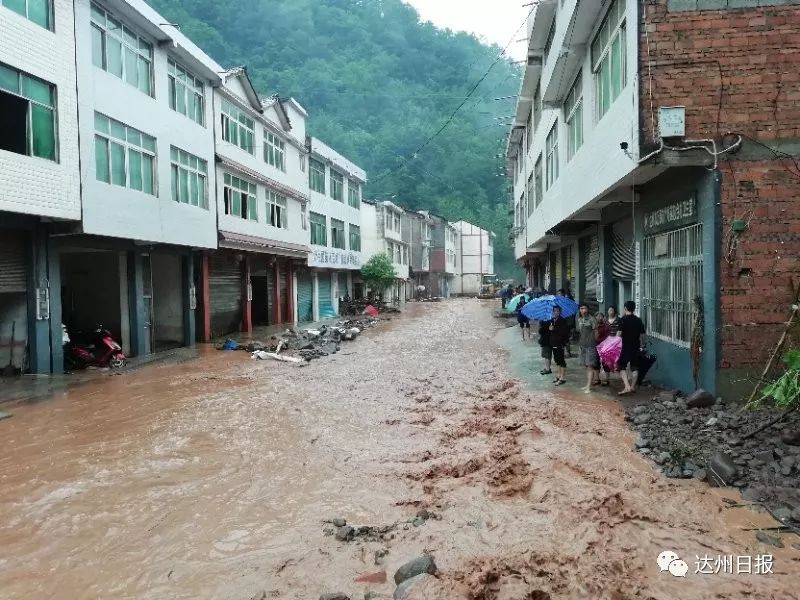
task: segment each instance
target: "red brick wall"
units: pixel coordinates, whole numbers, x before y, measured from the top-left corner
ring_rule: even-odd
[[[445,250],[442,248],[437,249],[432,247],[430,255],[430,272],[444,273],[446,270],[446,259]]]
[[[739,133],[774,148],[800,138],[800,6],[704,11],[667,12],[666,0],[647,0],[641,24],[640,51],[641,141],[643,145],[653,144],[650,88],[656,123],[659,106],[686,105],[686,138],[714,138],[719,144],[728,132]],[[746,138],[741,153],[730,159],[721,157],[719,165],[722,197],[721,304],[722,367],[762,366],[772,349],[789,314],[791,276],[800,284],[800,161],[775,158],[773,152]],[[741,235],[734,234],[730,228],[737,218],[749,224]]]

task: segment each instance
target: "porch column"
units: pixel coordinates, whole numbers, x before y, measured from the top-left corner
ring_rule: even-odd
[[[201,300],[202,319],[200,337],[203,342],[207,343],[211,341],[211,312],[210,289],[210,254],[204,251],[201,256],[200,269],[201,270],[199,279],[200,289],[195,291]]]
[[[273,298],[274,310],[273,318],[275,324],[281,324],[284,322],[281,308],[280,283],[280,275],[282,271],[281,259],[275,259],[274,276],[274,300]]]
[[[286,292],[287,298],[287,313],[285,316],[285,323],[294,323],[297,321],[295,308],[294,281],[294,271],[291,259],[287,259],[285,266],[287,273],[286,277],[287,279],[287,288]]]
[[[312,299],[313,314],[312,318],[314,322],[319,321],[319,282],[318,278],[319,276],[319,272],[315,270],[312,275]]]
[[[195,346],[196,340],[196,309],[197,305],[196,296],[197,291],[195,287],[194,278],[194,263],[192,251],[188,250],[181,258],[183,279],[183,298],[184,346],[191,347]]]
[[[293,267],[290,275],[291,279],[290,279],[292,291],[290,297],[293,304],[292,311],[292,320],[295,325],[299,322],[299,304],[297,294],[297,274]]]
[[[51,237],[48,241],[48,281],[50,300],[50,317],[49,322],[50,336],[50,371],[55,374],[63,373],[64,369],[63,353],[62,314],[61,291],[60,250],[55,240]]]
[[[128,267],[127,271],[129,302],[130,335],[131,339],[130,344],[132,356],[141,356],[147,353],[147,344],[145,323],[146,319],[144,301],[144,290],[142,257],[139,251],[135,250],[128,253]]]
[[[242,331],[248,333],[252,331],[252,312],[251,308],[252,303],[251,299],[252,291],[250,279],[250,264],[246,255],[242,261],[241,267],[242,279]]]

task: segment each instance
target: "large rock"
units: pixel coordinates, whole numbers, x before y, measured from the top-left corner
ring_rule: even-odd
[[[353,527],[345,525],[337,528],[335,535],[335,539],[339,541],[349,541],[353,539],[355,535],[355,531]]]
[[[349,596],[343,593],[339,592],[333,593],[328,593],[320,595],[319,600],[350,600]]]
[[[437,573],[437,568],[433,556],[428,555],[424,555],[405,564],[398,569],[394,576],[395,584],[399,585],[405,581],[422,574],[428,574],[433,575]]]
[[[396,588],[393,596],[394,600],[449,600],[466,596],[453,589],[452,584],[448,585],[442,582],[438,579],[428,574],[421,574],[405,581]]]
[[[716,400],[712,394],[703,389],[699,389],[688,397],[686,401],[687,408],[694,408],[709,407],[714,405]]]
[[[709,482],[721,486],[731,485],[735,481],[738,470],[731,456],[724,453],[716,453],[709,463],[707,473]]]

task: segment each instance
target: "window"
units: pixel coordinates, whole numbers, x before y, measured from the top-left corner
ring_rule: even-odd
[[[222,106],[221,122],[222,130],[222,136],[223,140],[239,147],[249,153],[255,155],[254,136],[254,129],[255,125],[254,120],[248,117],[243,110],[240,109],[228,100],[222,99]]]
[[[325,215],[312,212],[310,212],[311,236],[311,244],[316,245],[327,246],[327,224]]]
[[[613,0],[602,24],[591,45],[591,60],[597,88],[598,116],[602,119],[626,85],[626,51],[625,0]]]
[[[19,154],[47,159],[57,161],[56,122],[56,91],[55,86],[4,65],[0,63],[0,149]]]
[[[553,45],[556,28],[557,17],[553,17],[553,18],[546,40],[544,50],[544,55],[546,61],[548,57]]]
[[[348,203],[350,207],[356,208],[360,208],[360,187],[357,181],[352,180],[348,180]]]
[[[539,124],[541,119],[542,108],[541,99],[541,91],[540,86],[538,84],[534,95],[533,106],[533,112],[534,130],[538,129]]]
[[[301,222],[302,230],[307,231],[308,227],[307,206],[305,202],[301,202]]]
[[[267,204],[269,212],[269,223],[272,227],[288,229],[287,198],[268,189],[266,190]]]
[[[95,113],[95,145],[96,177],[99,181],[129,188],[156,196],[155,183],[156,141],[153,137],[99,113]]]
[[[395,214],[393,216],[393,221],[394,225],[393,227],[394,231],[398,232],[398,234],[401,230],[401,220],[399,215]]]
[[[579,72],[577,77],[566,99],[564,106],[565,119],[567,131],[567,162],[571,159],[582,145],[583,141],[583,122],[582,99],[582,72]]]
[[[204,84],[199,78],[195,77],[182,67],[169,58],[168,65],[169,102],[171,109],[184,115],[201,125],[205,124],[204,113]]]
[[[286,171],[285,162],[285,142],[276,135],[265,130],[264,133],[264,159],[266,163],[279,169],[282,171]]]
[[[0,6],[4,6],[33,22],[47,29],[52,29],[52,11],[51,0],[0,0]]]
[[[325,192],[325,165],[321,162],[314,159],[309,159],[309,177],[311,190],[324,194]]]
[[[360,226],[349,224],[349,246],[351,251],[361,251],[361,239]]]
[[[556,120],[546,138],[546,176],[545,189],[549,189],[558,178],[559,174],[558,138],[558,121]]]
[[[299,158],[301,172],[306,172],[306,156],[300,153]]]
[[[537,203],[536,196],[534,177],[534,172],[531,172],[528,178],[527,183],[527,203],[526,201],[527,216],[531,215]]]
[[[257,186],[255,184],[225,172],[223,192],[225,214],[239,217],[248,220],[257,221]]]
[[[344,176],[340,173],[332,169],[330,170],[331,186],[330,194],[333,199],[342,202],[344,201]]]
[[[642,315],[650,335],[684,348],[690,348],[696,312],[695,299],[703,296],[703,260],[702,223],[688,227],[644,238],[642,248]]]
[[[534,179],[535,201],[535,206],[538,207],[542,200],[543,195],[542,182],[542,155],[540,154],[535,164],[534,169]]]
[[[387,255],[390,261],[390,262],[394,262],[394,245],[392,242],[388,242],[387,245]]]
[[[405,245],[401,247],[402,251],[402,260],[401,264],[405,265],[408,264],[408,249]]]
[[[532,140],[534,133],[532,123],[533,125],[533,107],[531,107],[531,111],[529,113],[526,125],[526,151],[529,151]]]
[[[118,77],[152,97],[152,45],[93,3],[91,7],[92,35],[92,49],[93,63],[98,67]]]
[[[385,228],[388,231],[392,231],[393,222],[391,214],[387,209],[384,216]]]
[[[208,209],[207,192],[207,162],[189,153],[172,146],[170,151],[171,163],[171,194],[174,201]]]
[[[331,244],[332,248],[345,249],[346,247],[344,222],[336,219],[331,219]]]

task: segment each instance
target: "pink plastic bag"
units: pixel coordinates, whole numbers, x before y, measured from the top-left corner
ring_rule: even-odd
[[[377,317],[379,313],[378,309],[371,305],[367,305],[367,306],[364,311],[365,314],[371,317]]]
[[[621,355],[622,345],[622,339],[617,336],[612,336],[603,341],[597,346],[597,350],[603,365],[613,370],[617,368],[617,364]]]

